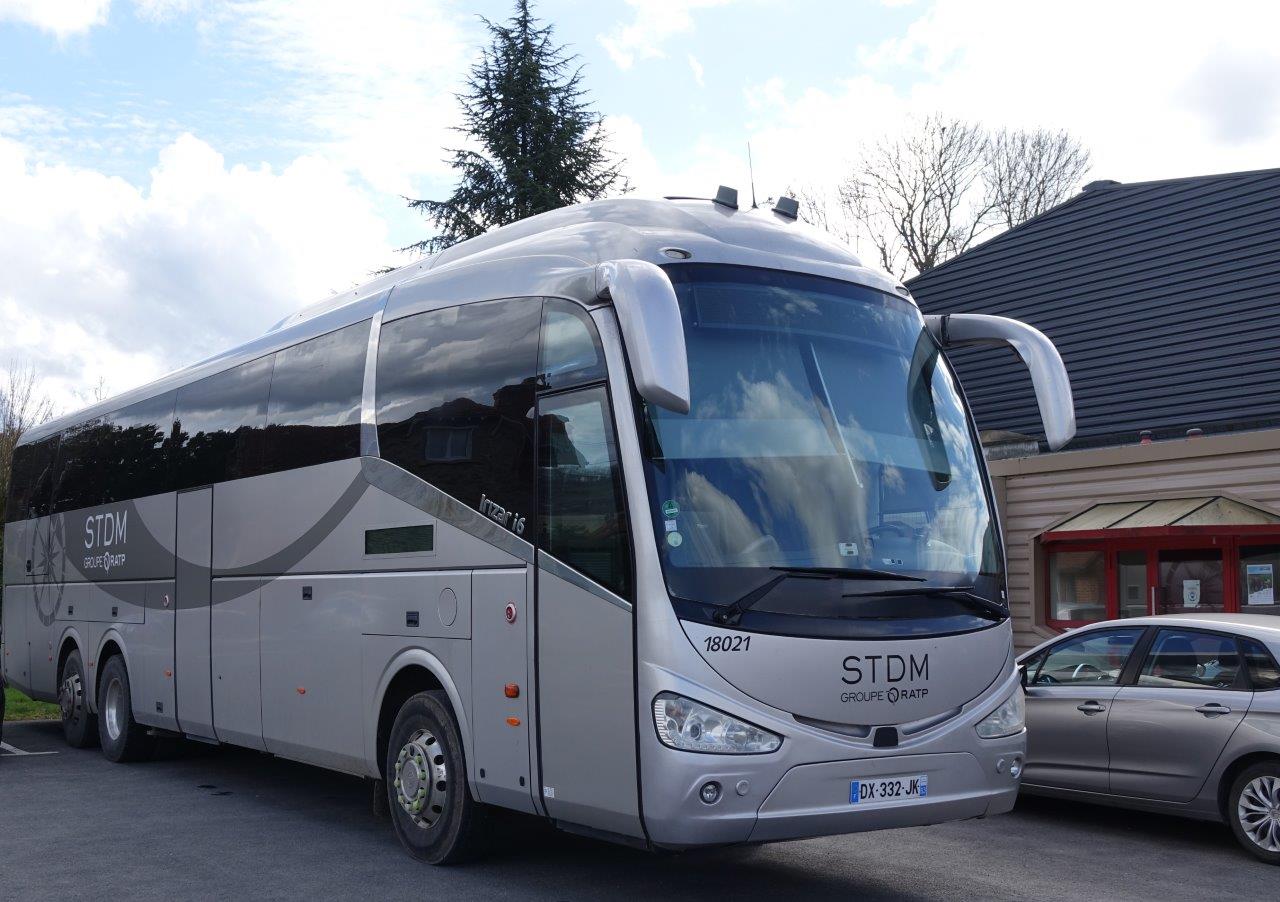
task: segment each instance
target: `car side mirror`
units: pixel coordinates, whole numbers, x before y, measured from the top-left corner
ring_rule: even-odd
[[[1027,324],[1007,317],[979,314],[946,314],[925,316],[926,325],[944,349],[976,345],[1008,345],[1015,350],[1029,370],[1050,449],[1059,450],[1075,436],[1076,426],[1072,392],[1068,375],[1060,355],[1053,343],[1042,332]]]
[[[601,263],[597,271],[600,297],[610,299],[617,314],[637,393],[648,402],[677,413],[686,414],[690,411],[689,373],[683,324],[674,288],[661,268],[652,263],[635,259],[622,259]]]

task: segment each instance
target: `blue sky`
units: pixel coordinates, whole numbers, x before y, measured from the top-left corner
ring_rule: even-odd
[[[505,19],[508,1],[398,0],[0,0],[0,360],[22,358],[37,366],[60,407],[72,407],[99,376],[116,392],[252,336],[292,309],[359,282],[374,268],[403,260],[393,249],[427,235],[428,227],[405,209],[400,196],[444,196],[453,178],[442,162],[458,115],[453,97],[483,35],[477,15]],[[722,182],[747,190],[746,147],[752,142],[758,192],[834,185],[855,166],[859,147],[935,110],[997,126],[1067,128],[1092,150],[1096,177],[1129,181],[1280,165],[1280,16],[1269,3],[1110,2],[1034,3],[1023,0],[543,0],[535,10],[582,59],[589,88],[639,195],[710,193]]]

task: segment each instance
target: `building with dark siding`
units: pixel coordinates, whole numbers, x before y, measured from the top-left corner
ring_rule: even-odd
[[[1280,515],[1270,507],[1280,503],[1280,169],[1129,184],[1101,181],[1035,219],[980,245],[907,283],[925,313],[992,313],[1029,321],[1056,342],[1070,373],[1078,418],[1077,438],[1063,451],[1047,454],[1030,379],[1005,353],[973,348],[952,355],[987,446],[1002,514],[1018,640],[1025,647],[1062,628],[1107,618],[1153,612],[1225,610],[1280,614]]]

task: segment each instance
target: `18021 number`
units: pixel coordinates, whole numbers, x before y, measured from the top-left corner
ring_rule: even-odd
[[[704,639],[707,652],[733,652],[749,650],[750,636],[727,636],[712,635]]]

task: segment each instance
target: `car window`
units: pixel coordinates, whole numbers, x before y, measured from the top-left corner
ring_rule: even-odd
[[[1139,675],[1138,685],[1146,687],[1226,689],[1236,684],[1240,666],[1240,659],[1235,640],[1224,636],[1187,630],[1162,629],[1158,633]]]
[[[1126,663],[1143,631],[1139,628],[1097,630],[1065,640],[1047,651],[1033,673],[1029,668],[1029,683],[1037,686],[1065,684],[1116,685]]]
[[[1240,638],[1240,643],[1246,658],[1252,688],[1256,691],[1265,691],[1280,688],[1280,670],[1274,658],[1263,644],[1253,639]]]

